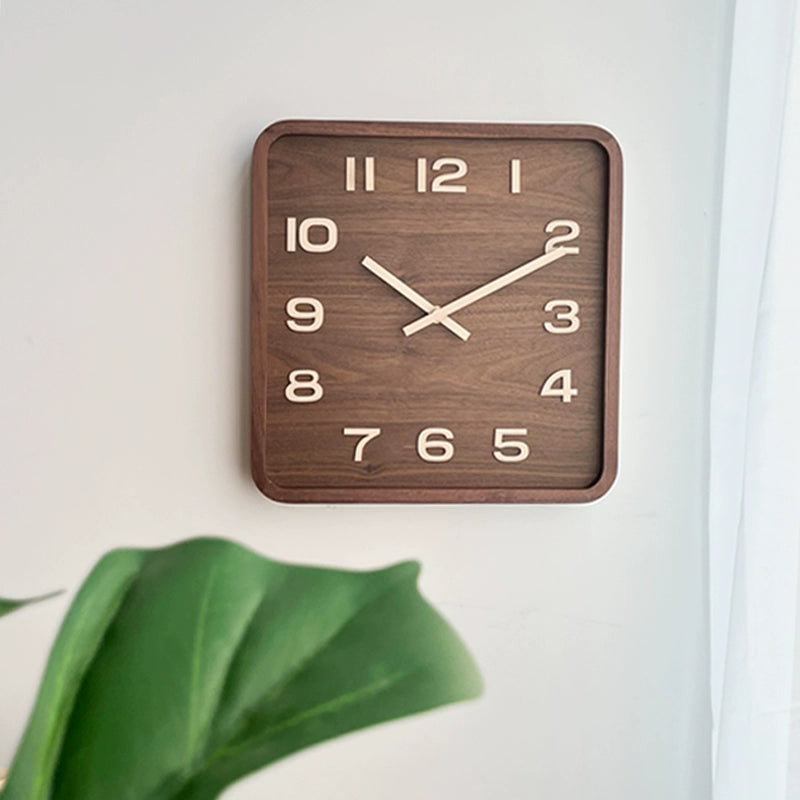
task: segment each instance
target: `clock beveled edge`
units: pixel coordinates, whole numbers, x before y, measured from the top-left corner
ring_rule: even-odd
[[[287,135],[406,137],[495,139],[514,138],[545,139],[569,139],[594,141],[602,146],[608,154],[611,162],[621,162],[621,150],[615,137],[606,129],[597,125],[585,123],[513,123],[398,121],[367,121],[288,119],[271,123],[257,138],[254,147],[253,162],[266,156],[270,146],[280,137]]]
[[[437,489],[346,487],[338,488],[288,488],[279,486],[264,476],[263,486],[254,475],[257,488],[269,499],[285,503],[316,503],[347,504],[353,503],[376,504],[454,504],[481,503],[574,504],[589,503],[599,499],[606,494],[613,484],[616,476],[616,464],[612,470],[605,469],[597,482],[589,487],[560,489],[552,488],[527,489],[490,487],[482,488],[445,488]]]
[[[618,431],[623,173],[621,148],[615,137],[603,127],[582,123],[502,123],[361,121],[290,119],[275,122],[262,131],[254,144],[251,168],[251,353],[251,473],[257,488],[271,500],[290,503],[497,503],[576,504],[593,502],[606,494],[616,480],[618,465]],[[259,249],[255,229],[255,220],[265,220],[267,189],[267,161],[270,146],[283,135],[375,136],[398,137],[574,139],[593,141],[603,147],[608,157],[608,190],[604,414],[603,423],[603,466],[597,481],[585,488],[504,488],[496,487],[423,489],[399,487],[283,487],[271,480],[266,473],[266,414],[258,412],[266,406],[266,341],[262,279],[267,267],[266,235],[261,237]]]

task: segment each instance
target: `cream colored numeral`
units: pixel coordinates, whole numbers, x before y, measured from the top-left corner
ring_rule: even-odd
[[[432,171],[441,171],[444,167],[455,166],[455,171],[439,175],[434,178],[431,187],[431,192],[445,192],[462,193],[467,191],[466,185],[451,185],[451,182],[457,180],[466,176],[468,169],[467,162],[462,159],[456,158],[440,158],[433,162]]]
[[[324,320],[324,307],[320,301],[311,297],[294,297],[287,301],[285,308],[286,313],[291,318],[286,321],[287,327],[293,331],[303,333],[315,332],[321,328]],[[307,320],[307,322],[301,322],[297,320]],[[302,307],[310,307],[305,310]]]
[[[516,158],[510,160],[510,192],[516,194],[521,193],[521,163],[520,159]]]
[[[559,234],[548,239],[545,245],[545,253],[550,252],[557,247],[562,247],[564,242],[576,240],[580,233],[580,227],[578,223],[572,220],[558,219],[550,221],[545,227],[545,233],[552,233],[559,228],[567,228],[569,232],[565,234]],[[566,254],[578,254],[581,250],[576,246],[564,247]]]
[[[288,382],[284,392],[285,396],[290,402],[299,403],[310,403],[319,401],[323,395],[323,388],[319,381],[320,377],[317,371],[310,369],[300,369],[291,371],[288,376]]]
[[[517,436],[526,436],[529,431],[525,428],[495,428],[494,433],[494,447],[496,448],[493,452],[495,459],[501,462],[508,463],[514,463],[521,462],[527,459],[530,454],[530,447],[525,441],[510,439],[506,437]],[[512,452],[503,452],[503,450],[509,450]]]
[[[346,436],[361,436],[355,447],[353,461],[358,462],[363,461],[363,455],[366,445],[381,434],[381,428],[344,428],[342,433]]]
[[[353,156],[348,156],[345,160],[345,185],[346,191],[352,192],[356,191],[356,180],[357,158]],[[364,157],[364,190],[368,192],[374,191],[375,187],[375,159],[371,156]]]
[[[301,220],[299,224],[296,217],[286,217],[286,252],[296,252],[298,244],[302,250],[311,253],[319,253],[330,252],[338,245],[338,229],[336,223],[331,219],[320,217],[312,217]],[[321,242],[311,242],[310,231],[314,228],[320,228],[325,230],[325,240]]]
[[[573,397],[578,394],[578,390],[572,386],[572,369],[561,369],[550,375],[545,381],[539,395],[546,397],[560,397],[562,402],[569,403]]]
[[[417,438],[417,453],[422,460],[429,462],[445,462],[451,460],[454,455],[454,447],[451,440],[455,437],[451,430],[441,427],[431,427],[421,431]],[[444,437],[435,439],[431,437]]]
[[[427,158],[417,158],[417,184],[416,188],[417,192],[427,192]]]
[[[544,311],[548,313],[555,312],[555,317],[557,321],[567,322],[567,325],[557,325],[550,321],[545,321],[543,325],[546,331],[553,334],[566,334],[576,332],[580,327],[580,320],[578,316],[579,310],[579,304],[574,301],[565,299],[549,300],[544,307]],[[565,308],[565,311],[558,311],[559,308]]]
[[[287,252],[295,252],[297,248],[297,217],[286,217],[286,248]]]
[[[462,193],[467,191],[467,187],[462,184],[452,184],[452,182],[465,177],[468,171],[467,162],[459,158],[437,158],[432,165],[432,171],[438,172],[447,167],[455,167],[455,170],[435,176],[431,184],[431,192],[452,193]],[[427,192],[428,177],[427,158],[417,158],[417,192]]]

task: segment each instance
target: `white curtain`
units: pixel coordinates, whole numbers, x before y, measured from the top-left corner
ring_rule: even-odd
[[[800,800],[800,363],[800,19],[795,0],[736,0],[725,160],[710,419],[710,472],[709,541],[714,800]]]

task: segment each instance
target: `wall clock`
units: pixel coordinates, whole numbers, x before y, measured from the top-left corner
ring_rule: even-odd
[[[255,483],[271,499],[300,502],[586,502],[604,495],[616,475],[622,165],[619,146],[609,133],[594,126],[285,121],[269,126],[256,141],[252,170],[252,466]]]

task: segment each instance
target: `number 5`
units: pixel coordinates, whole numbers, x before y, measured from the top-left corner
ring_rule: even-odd
[[[526,428],[505,429],[507,428],[495,428],[494,433],[494,447],[498,448],[493,451],[494,458],[500,462],[509,463],[521,462],[527,459],[530,453],[530,449],[526,441],[505,439],[508,436],[526,436],[528,432]],[[513,452],[502,452],[503,449],[511,449]]]

